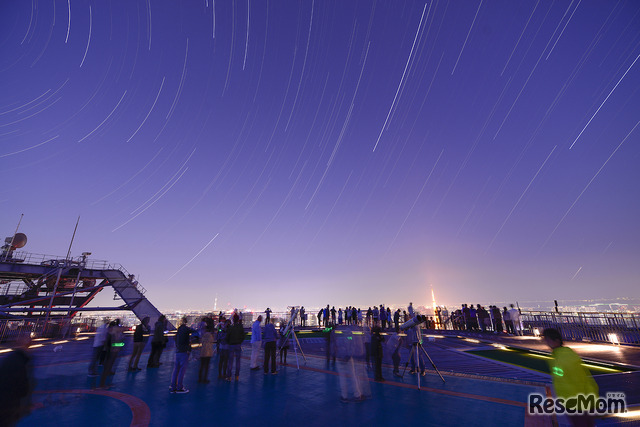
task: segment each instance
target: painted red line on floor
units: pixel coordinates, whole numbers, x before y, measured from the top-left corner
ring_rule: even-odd
[[[104,390],[75,389],[71,390],[55,390],[35,391],[34,394],[54,394],[58,393],[77,394],[87,394],[100,395],[113,398],[121,401],[129,407],[132,413],[131,427],[147,427],[150,423],[150,410],[147,404],[142,400],[134,396],[114,391]]]

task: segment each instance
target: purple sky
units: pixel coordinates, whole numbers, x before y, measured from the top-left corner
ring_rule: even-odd
[[[638,296],[640,269],[640,3],[636,1],[232,1],[5,1],[0,3],[0,166],[4,177],[0,197],[4,238],[12,233],[21,213],[25,214],[20,231],[29,235],[28,252],[65,255],[77,216],[82,215],[72,254],[91,251],[93,258],[119,262],[138,276],[152,302],[161,308],[211,308],[217,293],[219,306],[283,307],[289,304],[318,305],[427,304],[432,284],[440,303],[540,300]]]

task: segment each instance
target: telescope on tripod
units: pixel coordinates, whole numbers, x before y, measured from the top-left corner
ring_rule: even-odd
[[[399,326],[399,329],[403,331],[422,324],[426,322],[427,318],[427,316],[420,315],[418,314],[403,324]]]
[[[278,350],[278,352],[282,351],[282,348],[286,345],[286,341],[293,335],[293,346],[296,358],[296,364],[299,371],[298,348],[306,363],[306,357],[303,352],[296,334],[294,326],[295,320],[298,317],[300,309],[296,306],[292,306],[290,312],[290,318],[287,323],[282,333],[282,344]]]
[[[420,325],[426,322],[427,317],[423,315],[417,315],[398,327],[400,330],[409,332],[413,341],[411,344],[409,360],[406,362],[404,371],[406,372],[407,367],[411,359],[415,357],[415,361],[417,364],[419,370],[421,365],[420,356],[421,351],[427,358],[442,381],[445,382],[437,367],[424,348],[422,344],[422,339]],[[420,374],[418,374],[418,388],[420,391],[421,385]]]

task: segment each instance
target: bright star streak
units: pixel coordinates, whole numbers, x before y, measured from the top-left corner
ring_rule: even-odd
[[[177,271],[166,280],[168,280],[172,279],[174,277],[179,273],[185,268],[194,260],[205,250],[206,250],[209,245],[219,236],[219,233],[217,233],[201,250],[186,263]]]
[[[574,146],[577,141],[586,129],[605,103],[618,86],[620,83],[640,57],[640,54],[639,54],[620,79],[604,100],[590,119],[576,138],[569,148],[570,150]]]
[[[401,79],[396,91],[394,98],[376,142],[372,152],[375,152],[381,137],[387,125],[390,116],[395,104],[401,87],[404,81],[407,69],[412,58],[417,39],[421,29],[424,18],[425,13],[427,9],[427,4],[425,4],[422,14],[421,19],[416,32],[411,50],[404,69]]]
[[[611,154],[587,184],[560,220],[543,244],[542,247],[546,246],[546,245],[564,220],[576,204],[592,183],[597,177],[606,165],[615,154],[629,137],[633,131],[637,128],[640,123],[639,120],[633,128],[626,136]]]

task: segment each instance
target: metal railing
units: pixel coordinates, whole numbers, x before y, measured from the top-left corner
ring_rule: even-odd
[[[12,263],[19,263],[35,265],[41,265],[54,267],[63,266],[74,267],[83,264],[84,268],[100,270],[112,269],[125,270],[120,264],[111,264],[107,261],[103,260],[84,259],[82,256],[72,257],[67,260],[67,259],[58,255],[53,255],[33,253],[22,251],[16,251],[6,261],[2,259],[3,262]]]
[[[23,283],[11,283],[11,282],[4,285],[4,289],[0,290],[0,295],[5,296],[17,296],[22,294],[30,288]]]
[[[84,269],[101,270],[117,270],[123,273],[128,279],[131,275],[124,266],[118,263],[110,263],[104,260],[99,260],[87,259],[82,256],[74,257],[68,259],[55,255],[40,254],[21,251],[12,252],[12,256],[6,260],[2,259],[3,262],[46,266],[54,268],[63,267],[78,267],[82,265]],[[136,281],[134,281],[136,287],[143,295],[147,292],[145,288]]]
[[[628,344],[640,344],[640,313],[591,312],[579,313],[547,312],[530,312],[522,311],[521,320],[525,330],[529,330],[533,334],[536,328],[540,334],[544,328],[554,327],[560,331],[564,339],[578,341],[583,340],[601,342]]]
[[[15,341],[19,336],[29,335],[33,338],[54,338],[74,336],[78,333],[94,329],[97,319],[93,318],[76,318],[72,319],[66,318],[52,318],[47,323],[43,317],[36,318],[12,319],[0,319],[0,343]]]

